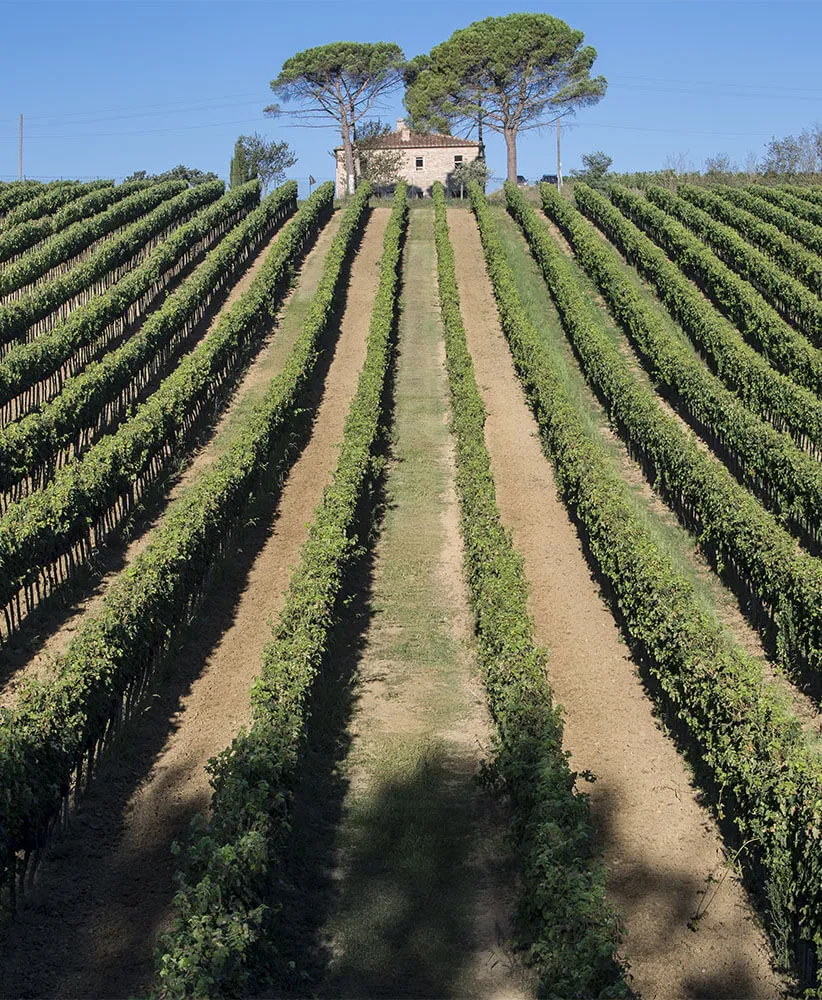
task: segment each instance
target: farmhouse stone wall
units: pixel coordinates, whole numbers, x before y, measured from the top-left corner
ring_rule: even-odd
[[[406,147],[401,150],[404,160],[399,176],[409,184],[411,195],[430,197],[433,184],[438,180],[447,186],[455,166],[455,156],[462,156],[464,162],[472,162],[479,154],[479,147],[475,144],[462,146],[458,145],[443,147]],[[346,177],[343,151],[339,148],[336,152],[337,167],[336,178],[336,197],[344,197]],[[422,169],[417,169],[416,162],[419,156],[423,161]]]

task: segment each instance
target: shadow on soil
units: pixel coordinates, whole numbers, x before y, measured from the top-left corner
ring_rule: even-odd
[[[319,991],[326,997],[439,997],[453,995],[472,942],[473,929],[468,918],[468,904],[472,895],[469,844],[460,832],[466,820],[466,803],[453,795],[447,779],[452,766],[437,746],[420,749],[409,773],[407,763],[401,780],[387,777],[365,807],[353,819],[353,834],[344,848],[346,873],[337,909],[343,916],[343,954],[334,958]]]
[[[676,708],[653,672],[653,662],[646,649],[633,639],[610,581],[601,571],[591,548],[587,530],[574,511],[566,504],[566,509],[576,529],[591,574],[616,621],[644,688],[662,727],[693,772],[692,790],[697,799],[711,814],[719,827],[726,853],[729,857],[742,846],[734,822],[734,806],[725,789],[725,796],[704,759],[702,746],[676,714]],[[770,904],[763,891],[768,876],[750,855],[740,858],[742,882],[752,906],[757,910],[776,953],[777,970],[784,975],[791,960],[786,951],[787,943],[769,918]],[[668,893],[671,899],[681,899],[684,886],[679,876],[669,879],[660,887],[658,875],[643,871],[640,864],[631,869],[632,859],[626,859],[625,868],[636,872],[626,892],[647,891]],[[754,994],[750,986],[747,994],[740,978],[734,974],[733,982],[722,983],[713,979],[693,982],[693,991],[686,996],[728,998]],[[616,807],[606,802],[597,807],[594,818],[600,844],[608,844],[608,833]],[[692,922],[695,914],[684,912],[685,906],[676,916]],[[717,802],[722,802],[722,816],[717,815]],[[709,872],[695,874],[707,880]],[[626,947],[630,953],[630,938]],[[699,930],[697,919],[693,925]]]
[[[654,953],[646,949],[640,957],[643,964],[663,962],[669,953],[669,943],[686,929],[689,934],[716,934],[702,926],[700,921],[711,909],[711,905],[722,892],[721,880],[725,872],[725,868],[709,871],[683,870],[672,856],[670,867],[664,871],[645,865],[641,849],[634,855],[620,854],[619,866],[609,865],[607,879],[609,895],[620,909],[624,910],[629,903],[633,912],[642,913],[652,906],[657,913],[659,904],[668,914],[666,922],[653,928],[659,947]],[[762,984],[755,981],[745,969],[733,967],[724,975],[693,976],[674,981],[675,969],[666,991],[685,1000],[737,1000],[741,997],[762,997]],[[600,788],[591,798],[591,817],[597,843],[602,850],[615,841],[611,832],[619,810],[619,804]],[[732,962],[734,951],[734,926],[725,925],[728,965]],[[632,960],[630,933],[622,944],[629,966]],[[747,919],[744,913],[735,911],[734,916],[742,925]],[[722,943],[714,939],[711,943],[721,949]]]
[[[346,296],[341,293],[321,344],[320,359],[287,440],[276,449],[244,516],[244,525],[235,539],[236,550],[215,567],[207,593],[192,624],[181,631],[152,682],[142,712],[135,714],[103,757],[91,786],[73,816],[70,834],[50,849],[29,900],[22,906],[14,922],[0,934],[0,997],[85,996],[91,998],[143,995],[152,985],[154,942],[169,918],[176,861],[170,850],[173,839],[184,840],[192,816],[207,807],[207,801],[179,800],[172,815],[164,816],[162,833],[155,837],[151,831],[132,846],[122,844],[121,831],[126,821],[128,802],[146,778],[170,737],[180,728],[179,713],[186,695],[234,618],[252,566],[276,524],[278,502],[287,473],[310,438],[314,417],[332,359]],[[103,928],[95,920],[95,914],[115,902],[117,925]],[[340,285],[345,290],[354,247]],[[173,784],[175,772],[168,771],[162,780]]]
[[[346,762],[352,747],[351,726],[361,689],[358,678],[368,632],[380,612],[373,604],[376,541],[389,508],[384,474],[377,482],[371,500],[361,509],[360,524],[374,524],[366,551],[348,574],[346,608],[331,638],[325,667],[313,690],[305,750],[294,796],[291,838],[277,902],[283,908],[270,927],[271,952],[269,985],[258,984],[257,997],[439,997],[458,995],[460,984],[466,981],[476,933],[471,917],[480,907],[482,861],[476,857],[476,839],[465,832],[481,830],[499,804],[471,795],[475,759],[454,758],[435,740],[398,741],[396,757],[388,753],[380,762],[380,778],[373,793],[345,802],[350,783]],[[393,414],[396,356],[386,392],[384,412]],[[290,961],[295,976],[284,981]],[[391,446],[383,442],[383,457],[388,458]]]
[[[283,877],[286,888],[277,901],[284,907],[271,930],[280,969],[293,961],[296,977],[256,996],[391,997],[440,997],[452,995],[464,974],[475,930],[470,921],[471,899],[477,891],[477,874],[471,855],[474,844],[464,833],[476,819],[476,802],[466,801],[464,773],[455,789],[454,774],[475,763],[448,758],[439,745],[426,743],[401,752],[415,754],[411,764],[404,760],[400,779],[389,766],[375,793],[346,818],[346,827],[354,832],[342,842],[344,801],[349,785],[344,762],[351,748],[350,725],[358,698],[357,677],[368,629],[376,613],[371,604],[374,564],[373,543],[353,574],[344,620],[333,636],[326,669],[314,689],[308,738],[293,808],[292,836]],[[322,936],[329,922],[342,915],[345,947]],[[344,878],[336,870],[343,856]],[[383,494],[378,503],[385,510]]]

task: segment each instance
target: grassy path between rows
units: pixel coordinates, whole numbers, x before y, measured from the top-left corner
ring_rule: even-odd
[[[321,934],[327,962],[323,981],[313,987],[317,995],[375,997],[526,996],[525,979],[505,949],[516,884],[504,839],[505,808],[491,800],[477,780],[490,725],[471,647],[471,621],[464,584],[451,444],[447,421],[447,387],[436,284],[432,210],[412,210],[407,243],[395,391],[395,426],[386,482],[387,510],[376,550],[368,623],[362,642],[348,756],[342,766],[348,785],[334,851],[335,901]]]

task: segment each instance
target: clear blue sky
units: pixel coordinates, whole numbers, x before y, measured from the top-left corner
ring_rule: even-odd
[[[290,128],[262,116],[262,108],[273,99],[268,85],[285,59],[299,50],[337,40],[397,41],[409,57],[426,51],[472,20],[523,10],[547,12],[578,28],[600,53],[594,68],[610,81],[607,96],[597,107],[580,112],[563,139],[563,171],[579,167],[581,154],[601,148],[614,158],[613,170],[660,169],[670,155],[684,155],[699,169],[708,156],[724,151],[741,163],[749,152],[760,154],[769,138],[795,132],[822,119],[822,77],[819,44],[822,37],[822,6],[817,2],[624,2],[617,0],[517,4],[483,0],[313,0],[177,2],[0,1],[0,23],[4,37],[0,74],[0,180],[17,177],[17,122],[22,111],[25,121],[24,172],[28,177],[121,177],[142,168],[156,173],[182,162],[226,177],[235,137],[253,131],[288,139],[300,160],[291,173],[302,181],[332,177],[333,162],[328,153],[340,137],[332,130]],[[555,170],[555,131],[551,129],[525,135],[520,142],[519,172],[530,178]],[[493,174],[504,174],[505,160],[502,138],[491,137],[487,154]],[[380,115],[390,122],[403,112],[400,92]]]

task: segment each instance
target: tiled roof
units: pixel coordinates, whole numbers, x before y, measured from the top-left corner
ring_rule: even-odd
[[[479,146],[479,142],[455,136],[433,133],[408,133],[408,138],[404,139],[402,133],[398,131],[392,133],[367,139],[360,142],[362,148],[382,149],[399,148],[406,149],[419,148],[470,147],[475,148]],[[338,151],[343,147],[337,147]]]

